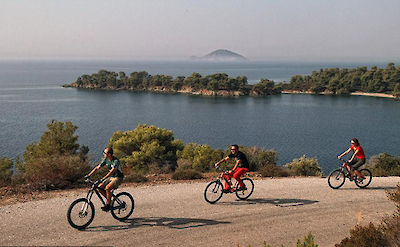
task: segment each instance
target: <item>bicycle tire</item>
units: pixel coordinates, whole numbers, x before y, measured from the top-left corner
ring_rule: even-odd
[[[345,175],[341,169],[337,169],[333,171],[332,171],[328,177],[328,185],[333,189],[337,189],[341,187],[345,182]]]
[[[211,204],[213,204],[220,200],[223,194],[223,187],[222,183],[218,180],[217,180],[210,182],[206,187],[204,193],[204,197],[207,202]]]
[[[249,178],[248,178],[241,179],[245,185],[246,190],[242,190],[238,191],[239,185],[240,184],[237,184],[236,189],[236,195],[240,200],[244,200],[250,197],[252,194],[254,190],[254,182]]]
[[[359,181],[357,176],[356,175],[355,182],[356,186],[358,186],[360,188],[364,188],[368,186],[371,183],[372,179],[372,174],[370,170],[368,169],[361,169],[360,171],[363,175],[366,178],[361,181]]]
[[[69,223],[72,227],[80,230],[84,229],[90,225],[94,218],[95,214],[95,209],[93,203],[88,201],[86,198],[82,198],[75,200],[69,207],[67,213],[67,218]],[[81,206],[80,208],[80,204],[82,204]]]
[[[127,192],[121,192],[115,196],[111,204],[111,213],[114,218],[121,221],[128,219],[132,214],[134,209],[134,200],[132,196]]]

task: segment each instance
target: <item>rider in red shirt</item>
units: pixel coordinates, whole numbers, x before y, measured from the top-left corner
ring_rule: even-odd
[[[349,171],[353,180],[353,174],[350,172],[353,171],[357,176],[358,177],[364,179],[364,177],[358,170],[358,168],[365,164],[366,158],[363,148],[360,145],[358,139],[354,138],[351,140],[351,144],[350,148],[340,155],[338,157],[339,159],[353,150],[353,154],[348,164],[351,168]]]

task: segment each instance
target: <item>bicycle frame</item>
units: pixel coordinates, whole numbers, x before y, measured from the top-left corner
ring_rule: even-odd
[[[91,201],[93,194],[96,194],[104,206],[106,203],[104,199],[103,200],[103,195],[98,191],[101,190],[105,192],[106,190],[97,186],[97,182],[95,182],[91,180],[88,179],[87,182],[89,182],[93,184],[91,188],[89,190],[87,194],[86,199],[89,201],[87,202],[91,202]],[[112,190],[111,194],[111,198],[114,198],[115,196]],[[87,209],[85,208],[84,208],[85,210]],[[87,205],[86,206],[87,208]]]

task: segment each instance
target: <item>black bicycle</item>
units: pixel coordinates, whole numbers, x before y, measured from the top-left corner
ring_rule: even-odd
[[[101,181],[94,181],[87,179],[84,181],[92,184],[86,197],[75,200],[69,207],[67,213],[67,218],[69,223],[72,227],[80,230],[85,228],[89,226],[93,220],[95,215],[95,208],[92,199],[93,194],[96,194],[104,206],[107,205],[99,191],[100,190],[106,191],[98,186]],[[114,218],[118,220],[123,221],[129,218],[133,212],[134,208],[134,200],[132,196],[127,192],[122,192],[115,195],[113,190],[112,195],[111,208],[110,210],[111,214]]]
[[[348,165],[348,161],[346,161],[342,159],[339,160],[343,161],[343,165],[340,167],[336,169],[331,172],[328,178],[328,183],[331,188],[336,189],[340,188],[345,183],[345,179],[347,178],[351,181],[354,181],[356,185],[360,188],[364,188],[368,186],[371,183],[372,179],[372,174],[370,170],[365,168],[364,168],[358,171],[364,176],[360,178],[356,174],[353,180],[351,177],[351,175],[345,165]]]
[[[209,183],[206,187],[204,193],[204,197],[206,201],[212,204],[216,203],[221,198],[224,193],[235,193],[237,197],[241,200],[245,200],[251,196],[254,190],[254,182],[249,178],[243,178],[242,180],[244,184],[244,188],[240,188],[238,182],[232,187],[231,181],[224,178],[224,175],[232,179],[233,174],[226,171],[224,171],[217,179]],[[224,190],[223,181],[229,183],[229,190]]]

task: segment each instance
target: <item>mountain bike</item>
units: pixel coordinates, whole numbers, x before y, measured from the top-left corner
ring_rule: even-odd
[[[231,193],[235,193],[237,197],[241,200],[245,200],[251,196],[254,190],[254,182],[249,178],[243,178],[242,180],[245,186],[242,188],[239,187],[239,182],[238,184],[237,180],[234,186],[232,186],[231,179],[234,174],[227,171],[223,171],[219,177],[215,180],[209,183],[206,187],[204,192],[204,196],[205,200],[211,204],[213,204],[220,200],[223,194]],[[229,186],[229,190],[225,190],[223,183],[227,182]],[[227,180],[225,179],[225,175],[230,178]]]
[[[106,203],[103,198],[99,191],[102,190],[105,192],[105,190],[97,186],[101,181],[93,181],[88,178],[84,181],[92,184],[85,198],[80,198],[74,201],[69,207],[67,213],[67,218],[70,225],[74,228],[82,230],[90,225],[94,218],[95,214],[95,208],[92,199],[93,194],[96,194],[105,207]],[[127,192],[122,192],[115,195],[113,189],[111,199],[112,199],[110,207],[111,207],[110,211],[112,216],[116,219],[121,221],[125,220],[130,217],[133,212],[134,208],[134,200],[132,196]]]
[[[370,170],[365,168],[358,171],[365,177],[363,178],[359,178],[356,174],[354,179],[351,178],[351,175],[345,165],[348,165],[349,162],[342,159],[339,159],[344,162],[343,163],[340,167],[336,169],[331,172],[328,178],[328,183],[331,188],[336,189],[340,188],[345,183],[345,179],[347,178],[351,181],[354,181],[356,185],[360,188],[364,188],[368,186],[371,182],[372,180],[372,174]]]

